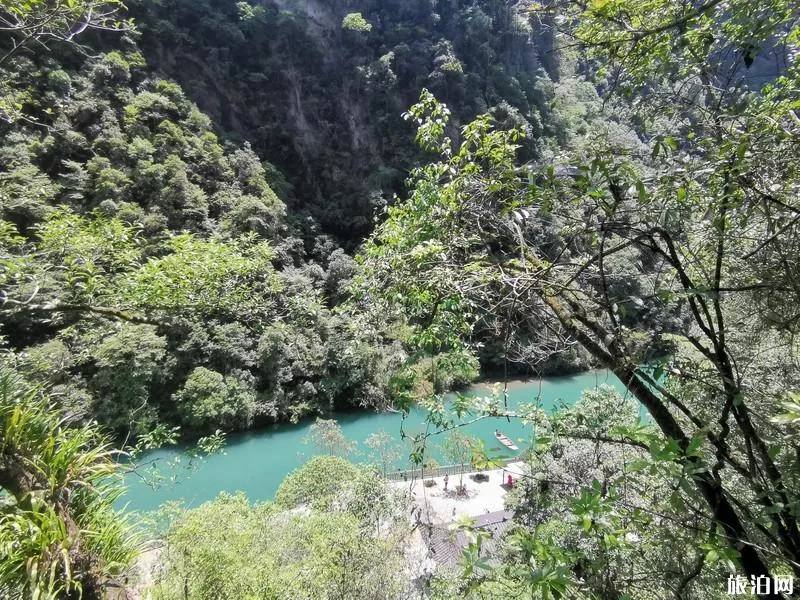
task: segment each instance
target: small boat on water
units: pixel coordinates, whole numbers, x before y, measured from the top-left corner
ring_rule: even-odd
[[[495,431],[495,436],[499,442],[514,451],[519,450],[519,448],[513,441],[498,430]]]

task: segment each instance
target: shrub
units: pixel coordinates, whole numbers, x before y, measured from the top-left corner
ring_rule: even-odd
[[[218,427],[233,429],[246,427],[251,424],[256,404],[255,392],[245,383],[233,376],[228,377],[204,367],[197,367],[190,375],[182,389],[176,393],[175,398],[182,421],[193,430],[205,431]]]
[[[306,504],[314,506],[324,506],[330,504],[333,499],[344,491],[349,484],[357,478],[359,471],[357,467],[340,457],[328,456],[318,456],[313,458],[304,465],[288,475],[281,484],[275,496],[275,503],[284,508],[290,508]]]

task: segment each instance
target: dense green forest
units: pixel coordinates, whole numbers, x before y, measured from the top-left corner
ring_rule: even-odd
[[[407,171],[420,158],[413,142],[413,129],[399,118],[425,86],[456,110],[455,127],[489,110],[498,120],[525,128],[531,133],[526,144],[527,157],[540,156],[545,138],[564,136],[563,120],[552,106],[552,82],[560,71],[549,28],[526,16],[523,4],[489,0],[472,3],[407,0],[366,2],[285,0],[260,3],[169,0],[162,2],[135,2],[130,7],[142,34],[140,44],[152,68],[175,79],[229,137],[249,141],[258,154],[278,166],[291,184],[285,199],[301,215],[311,215],[314,224],[305,231],[332,235],[351,248],[372,230],[374,213],[398,193],[402,195]],[[342,26],[343,17],[352,11],[362,19],[364,26]]]
[[[389,376],[404,363],[403,333],[335,308],[341,304],[356,263],[327,235],[303,239],[302,217],[290,214],[267,182],[288,186],[271,164],[264,166],[248,144],[223,143],[212,130],[211,121],[190,102],[177,84],[147,73],[142,55],[124,39],[120,48],[92,58],[70,48],[59,62],[50,54],[14,58],[8,80],[9,120],[3,128],[3,238],[8,258],[3,274],[3,326],[8,345],[20,351],[17,367],[30,378],[55,386],[65,410],[76,420],[92,418],[122,434],[145,432],[158,421],[187,425],[191,431],[240,428],[348,406],[388,406]],[[443,355],[441,365],[453,365],[441,379],[462,382],[476,377],[472,359]]]
[[[75,419],[95,418],[121,435],[146,431],[157,422],[186,425],[193,431],[242,428],[348,406],[385,407],[399,388],[450,387],[476,378],[475,349],[443,355],[437,366],[401,367],[421,352],[409,339],[401,318],[393,323],[343,305],[356,265],[347,251],[368,232],[393,189],[405,195],[402,182],[416,156],[412,128],[400,116],[425,84],[457,100],[465,119],[487,109],[508,126],[521,126],[528,134],[527,156],[540,155],[573,130],[584,133],[600,102],[593,87],[571,78],[556,87],[540,66],[535,42],[544,43],[521,11],[496,2],[435,16],[430,5],[377,8],[361,17],[388,29],[358,32],[337,23],[330,41],[299,8],[229,6],[230,15],[204,4],[144,4],[130,7],[138,27],[120,25],[121,32],[89,31],[85,38],[105,52],[61,44],[58,52],[20,51],[4,60],[2,212],[9,265],[3,272],[3,331],[9,346],[21,352],[18,368],[32,379],[56,386],[65,408]],[[406,92],[375,91],[392,102],[376,103],[364,87],[364,51],[388,54],[403,44],[426,47],[413,52],[416,62],[385,75]],[[167,53],[227,74],[215,84],[255,113],[235,127],[218,113],[213,94]],[[307,116],[287,118],[286,100],[300,92],[274,84],[287,78],[292,60],[305,65],[296,76],[309,81]],[[487,371],[504,368],[502,327],[476,332],[485,346],[476,352]],[[573,348],[536,365],[540,372],[570,372],[590,362]],[[482,27],[500,29],[504,35],[473,35],[484,42],[474,47],[446,42],[475,19]],[[330,154],[307,156],[286,149],[285,140],[303,141],[296,119],[310,122],[308,146]],[[364,132],[335,152],[347,119]],[[330,101],[363,113],[358,119],[325,106]],[[384,188],[373,182],[390,169],[396,182]],[[379,203],[360,208],[352,202],[381,196]],[[158,41],[173,43],[186,39],[187,47],[161,48]],[[356,146],[386,141],[385,152]],[[324,43],[336,55],[322,60],[318,47]],[[452,54],[445,64],[433,48],[441,46]],[[493,64],[491,72],[478,68],[480,55]],[[316,58],[297,56],[297,47],[317,52]],[[436,81],[455,77],[448,94]],[[193,98],[217,117],[214,122],[196,107]],[[354,89],[328,92],[335,81]],[[252,37],[269,46],[255,53]],[[428,28],[409,28],[409,22],[429,23]],[[180,34],[178,27],[191,27],[195,35]],[[515,361],[511,370],[526,371],[524,363]],[[256,81],[240,68],[261,73]],[[359,39],[369,33],[381,44]],[[252,65],[242,55],[264,59]],[[275,162],[262,162],[254,149]],[[201,25],[212,29],[196,36]]]
[[[800,576],[800,385],[797,349],[800,98],[800,6],[791,0],[678,2],[667,0],[517,1],[485,0],[199,0],[0,0],[0,596],[12,598],[120,598],[131,592],[155,598],[723,598],[739,583],[760,598],[791,598],[790,577]],[[226,433],[357,408],[406,412],[415,404],[430,411],[425,433],[411,435],[411,463],[427,466],[426,445],[441,436],[462,471],[501,468],[492,450],[457,433],[465,419],[518,419],[529,425],[536,442],[519,456],[525,472],[504,500],[510,528],[496,539],[469,519],[450,524],[464,542],[457,565],[431,568],[437,557],[415,555],[416,541],[432,534],[416,502],[373,467],[352,464],[337,456],[347,445],[333,421],[316,421],[322,454],[288,476],[270,503],[228,493],[194,510],[168,505],[155,518],[138,519],[119,507],[120,475],[144,469],[147,449],[187,439],[192,460],[222,449]],[[534,405],[509,407],[506,395],[444,397],[481,377],[572,373],[591,366],[606,367],[626,386],[627,397],[601,386],[555,414]],[[153,581],[135,581],[145,555],[160,564]],[[142,553],[147,536],[160,539],[159,551]]]
[[[487,109],[499,123],[526,131],[525,157],[532,159],[581,140],[593,123],[629,137],[630,129],[601,114],[596,89],[577,77],[578,63],[565,54],[557,86],[539,64],[556,69],[553,53],[536,48],[547,41],[521,9],[494,3],[436,14],[429,5],[378,8],[362,17],[394,32],[354,31],[336,21],[335,36],[329,41],[300,8],[229,6],[231,14],[219,14],[206,4],[132,4],[137,26],[120,25],[120,32],[95,31],[84,34],[104,53],[62,44],[58,52],[22,51],[5,59],[2,204],[9,268],[4,270],[3,330],[9,347],[23,352],[18,367],[32,378],[57,387],[66,410],[77,419],[95,418],[121,435],[143,432],[158,422],[187,425],[191,430],[238,429],[349,406],[386,407],[397,393],[433,385],[439,391],[477,377],[476,354],[486,372],[529,372],[526,361],[506,361],[504,329],[494,323],[474,333],[483,345],[443,355],[435,367],[406,363],[426,353],[410,341],[401,317],[392,323],[361,308],[354,311],[347,289],[356,267],[349,251],[368,232],[394,188],[405,196],[403,185],[376,186],[372,182],[389,168],[402,183],[410,165],[424,157],[413,142],[413,128],[400,116],[425,84],[454,100],[465,120]],[[299,93],[293,88],[262,86],[240,70],[250,63],[241,54],[265,59],[249,67],[273,83],[286,78],[292,60],[304,65],[297,76],[315,83],[309,89],[331,89],[334,81],[354,86],[352,102],[346,90],[302,95],[307,104],[334,102],[374,116],[355,119],[329,108],[308,108],[313,148],[333,152],[345,119],[365,130],[357,139],[388,141],[385,152],[369,148],[359,154],[355,139],[341,153],[299,157],[277,141],[303,139],[284,102]],[[376,105],[361,88],[364,49],[380,53],[397,37],[397,46],[417,44],[416,61],[389,77],[405,92],[380,92],[392,102]],[[261,128],[243,122],[238,129],[217,113],[211,92],[164,53],[226,72],[233,82],[217,81],[218,89],[245,88],[233,95],[242,106],[257,107]],[[575,347],[535,363],[537,373],[564,373],[585,368],[591,361]],[[503,35],[470,35],[484,42],[474,47],[455,34],[475,21]],[[302,60],[294,48],[317,49],[321,43],[339,56]],[[202,39],[202,46],[164,50],[157,42]],[[452,55],[449,68],[430,46],[436,36]],[[177,33],[177,27],[195,27],[195,22],[214,28],[201,36]],[[351,202],[381,196],[376,205],[355,208]],[[251,37],[271,46],[254,53]],[[452,85],[441,88],[437,81],[458,73]],[[478,67],[481,55],[493,65],[489,72]],[[192,99],[208,107],[215,121],[198,109]],[[382,44],[368,44],[358,36],[369,34]],[[431,29],[407,26],[409,22],[429,23]],[[162,73],[184,81],[185,91]],[[269,114],[275,119],[274,131],[265,125]],[[261,161],[255,149],[275,162]],[[209,290],[198,298],[192,288]]]

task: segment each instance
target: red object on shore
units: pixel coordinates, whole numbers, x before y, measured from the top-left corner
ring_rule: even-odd
[[[513,487],[513,482],[512,475],[508,473],[507,482],[508,487]]]

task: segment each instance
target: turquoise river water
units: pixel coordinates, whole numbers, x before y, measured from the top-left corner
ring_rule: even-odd
[[[169,464],[182,452],[176,448],[157,450],[145,456],[147,464],[154,460],[166,482],[154,487],[150,485],[153,479],[132,473],[126,476],[127,492],[119,502],[130,510],[149,511],[168,501],[180,500],[189,506],[196,506],[215,497],[221,492],[243,491],[251,501],[270,500],[284,477],[316,453],[315,448],[304,441],[312,419],[298,424],[283,424],[256,431],[229,436],[224,453],[208,456],[189,470],[186,466],[187,458],[181,457],[181,467]],[[555,377],[509,383],[509,408],[522,404],[539,402],[542,408],[552,410],[562,404],[570,405],[579,399],[582,391],[606,383],[624,392],[624,387],[616,377],[606,371],[593,371],[573,376]],[[397,413],[380,413],[362,411],[336,415],[346,437],[357,444],[349,459],[357,462],[369,462],[371,451],[363,442],[372,433],[384,430],[395,437],[403,455],[394,468],[407,468],[410,445],[402,446],[400,439],[401,415]],[[494,430],[499,429],[524,449],[530,444],[531,428],[517,421],[491,418],[465,426],[462,431],[483,440],[487,448],[508,451],[499,445],[494,436]],[[406,418],[403,428],[408,435],[424,431],[425,411],[415,408]],[[440,447],[442,436],[429,438],[428,451],[441,464],[445,464]],[[471,396],[488,394],[489,384],[476,384],[468,392]],[[178,483],[166,483],[174,478]]]

